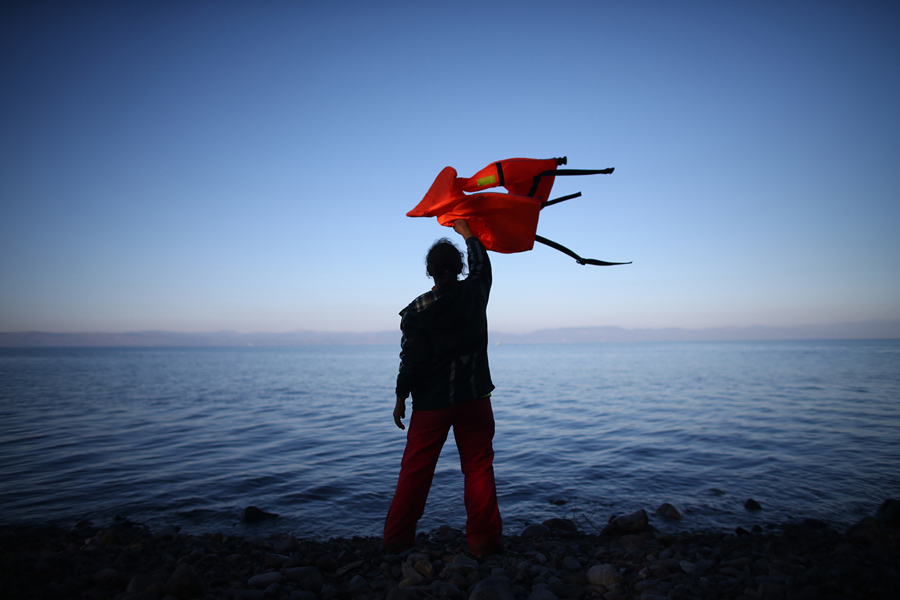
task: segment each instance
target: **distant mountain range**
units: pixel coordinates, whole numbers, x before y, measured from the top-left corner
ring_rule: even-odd
[[[628,329],[616,327],[589,327],[546,329],[524,334],[490,332],[491,342],[504,344],[527,343],[583,343],[628,342],[808,340],[845,339],[900,339],[900,320],[877,320],[873,321],[782,327],[730,327],[695,330],[674,328],[654,329]],[[299,330],[285,333],[239,333],[226,331],[205,333],[186,333],[159,331],[146,331],[122,333],[68,333],[22,332],[0,333],[0,347],[93,347],[240,346],[343,345],[362,345],[399,344],[400,331],[389,331],[360,333]]]

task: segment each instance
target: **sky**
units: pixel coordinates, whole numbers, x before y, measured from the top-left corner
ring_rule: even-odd
[[[336,0],[284,2],[22,2],[0,13],[0,331],[121,332],[147,330],[268,332],[396,330],[401,308],[432,285],[425,275],[424,254],[437,237],[461,238],[432,219],[406,217],[445,165],[466,176],[501,158],[568,156],[568,168],[616,170],[610,175],[556,179],[553,197],[581,191],[583,196],[542,212],[538,233],[587,257],[633,264],[613,267],[583,266],[547,246],[516,254],[491,254],[494,278],[488,315],[492,330],[515,333],[558,327],[613,326],[632,328],[791,325],[900,318],[900,6],[895,2],[658,1],[380,2]]]

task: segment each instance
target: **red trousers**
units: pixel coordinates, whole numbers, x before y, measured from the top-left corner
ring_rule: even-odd
[[[406,444],[395,494],[386,519],[383,538],[385,547],[391,551],[399,551],[415,545],[417,523],[423,514],[437,461],[449,431],[453,427],[464,479],[464,498],[467,514],[466,532],[469,548],[473,553],[480,554],[503,551],[502,522],[498,507],[495,482],[492,465],[493,457],[492,441],[494,433],[494,421],[490,398],[481,398],[443,409],[411,412]]]

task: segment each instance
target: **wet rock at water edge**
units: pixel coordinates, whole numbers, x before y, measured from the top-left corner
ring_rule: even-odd
[[[657,508],[655,512],[660,515],[668,519],[675,520],[679,520],[682,518],[681,514],[672,504],[668,503],[663,503]]]
[[[900,500],[889,498],[882,503],[876,514],[877,519],[892,529],[900,529]]]
[[[549,533],[551,529],[545,525],[541,524],[531,524],[524,528],[520,535],[527,538]]]
[[[744,508],[751,511],[758,511],[762,509],[762,506],[758,502],[751,498],[744,503]]]
[[[246,523],[256,523],[271,519],[277,518],[280,515],[264,511],[254,506],[248,506],[242,511],[241,520]]]
[[[609,523],[603,530],[601,534],[611,536],[619,536],[627,534],[636,534],[641,533],[647,530],[649,526],[649,522],[647,514],[642,508],[629,514],[615,517]]]
[[[813,518],[805,518],[802,523],[804,527],[820,530],[828,527],[827,523],[821,520]],[[756,529],[753,530],[756,531]]]
[[[557,518],[551,518],[544,521],[542,525],[546,527],[550,530],[557,530],[573,532],[577,532],[577,527],[573,521],[569,519]]]
[[[866,517],[848,528],[846,536],[859,541],[866,542],[880,541],[886,537],[886,533],[882,528],[880,522],[875,517]]]
[[[462,534],[461,530],[455,529],[446,524],[440,526],[436,534],[437,539],[442,540],[450,540],[461,535]]]

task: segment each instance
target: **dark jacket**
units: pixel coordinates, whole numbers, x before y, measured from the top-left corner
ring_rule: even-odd
[[[434,291],[421,295],[400,312],[402,334],[399,372],[396,390],[397,397],[405,398],[412,394],[414,410],[432,410],[447,407],[486,396],[494,389],[490,375],[487,351],[488,340],[486,311],[492,279],[490,260],[482,243],[473,236],[467,240],[469,275],[452,289],[439,295]]]

